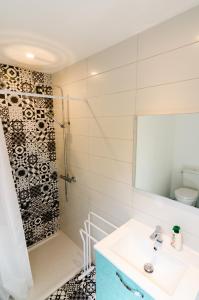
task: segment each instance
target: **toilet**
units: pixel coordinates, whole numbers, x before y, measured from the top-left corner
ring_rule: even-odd
[[[195,206],[199,195],[199,191],[191,188],[183,187],[182,188],[176,189],[175,192],[175,196],[176,200],[180,202],[191,206]]]
[[[182,170],[182,187],[180,187],[174,191],[175,197],[176,200],[180,202],[191,206],[195,206],[198,198],[199,196],[198,181],[199,183],[199,174],[198,170],[197,170],[186,169]]]

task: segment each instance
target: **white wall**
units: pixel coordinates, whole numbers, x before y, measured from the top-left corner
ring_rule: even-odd
[[[135,115],[168,114],[190,112],[199,112],[198,90],[199,82],[199,6],[190,11],[167,22],[142,33],[74,65],[54,75],[54,82],[62,86],[65,94],[88,99],[89,106],[84,102],[71,102],[70,112],[71,116],[71,151],[70,155],[71,169],[78,179],[76,184],[70,185],[69,196],[70,201],[66,204],[61,194],[62,212],[62,227],[75,242],[80,242],[78,230],[84,219],[89,208],[96,211],[119,225],[133,217],[153,226],[161,224],[168,233],[172,225],[179,223],[184,231],[184,241],[199,251],[199,213],[196,209],[184,206],[161,197],[134,191],[132,187],[132,179],[134,167],[133,156],[133,142],[134,136],[133,119]],[[58,157],[61,161],[61,149]],[[57,138],[61,142],[61,134]],[[92,75],[94,71],[98,75]]]

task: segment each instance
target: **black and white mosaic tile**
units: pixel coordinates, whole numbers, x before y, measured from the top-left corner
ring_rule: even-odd
[[[56,161],[55,135],[53,121],[49,116],[53,114],[53,101],[49,98],[42,98],[42,94],[52,95],[52,84],[50,75],[38,72],[27,70],[17,67],[0,64],[0,76],[1,88],[16,91],[41,94],[41,97],[28,97],[8,94],[4,95],[0,93],[0,117],[2,121],[12,170],[23,222],[26,240],[28,246],[38,242],[56,232],[59,226],[59,212]]]
[[[95,300],[96,298],[96,273],[95,268],[91,273],[81,280],[79,280],[79,276],[83,273],[82,272],[77,275],[72,279],[65,284],[54,292],[53,294],[49,296],[46,300]]]

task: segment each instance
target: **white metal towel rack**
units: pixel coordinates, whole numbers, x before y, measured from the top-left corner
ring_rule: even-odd
[[[96,237],[92,235],[92,229],[93,229],[97,230],[95,231],[101,233],[104,237],[108,235],[109,233],[104,230],[97,225],[96,225],[92,219],[96,219],[102,223],[102,225],[109,226],[109,228],[113,231],[117,229],[118,227],[106,220],[102,217],[93,212],[89,212],[87,220],[85,220],[84,225],[84,227],[80,229],[80,235],[82,240],[83,246],[83,271],[82,275],[80,275],[79,279],[83,278],[91,272],[94,268],[92,264],[92,246],[100,240]]]

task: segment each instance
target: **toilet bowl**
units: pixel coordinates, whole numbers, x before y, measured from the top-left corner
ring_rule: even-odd
[[[199,195],[199,191],[191,188],[186,187],[182,187],[175,190],[175,196],[176,200],[180,202],[191,206],[195,206]]]

